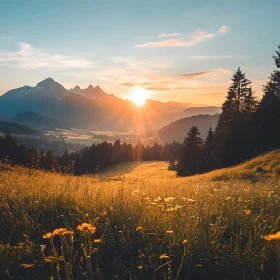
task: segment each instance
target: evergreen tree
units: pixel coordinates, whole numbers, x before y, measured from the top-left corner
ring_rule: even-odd
[[[254,125],[255,129],[256,149],[256,154],[262,153],[270,149],[280,147],[280,129],[279,131],[280,123],[280,44],[278,47],[279,51],[276,51],[276,55],[273,56],[277,69],[273,72],[269,78],[269,80],[263,89],[264,94],[261,100],[253,120]]]
[[[214,151],[216,160],[219,167],[235,164],[243,160],[248,157],[248,148],[251,144],[248,139],[247,134],[250,119],[256,108],[256,101],[251,86],[251,81],[246,78],[245,74],[238,68],[233,76],[231,85],[228,89],[226,100],[222,107],[222,112],[219,117],[218,123],[215,132],[215,151]]]
[[[50,150],[48,150],[44,157],[43,164],[43,169],[46,170],[51,171],[60,172],[60,166],[58,164],[56,159],[53,154]]]
[[[122,145],[121,144],[120,140],[118,138],[118,141],[117,139],[113,145],[112,152],[111,164],[115,164],[120,162],[122,161],[121,150]]]
[[[182,176],[195,174],[201,171],[201,148],[202,140],[199,136],[200,134],[198,129],[196,126],[192,126],[189,131],[186,138],[184,140],[183,147],[181,153],[181,157],[179,158],[178,169],[177,168],[178,175]]]
[[[214,136],[211,126],[206,137],[206,138],[203,144],[202,151],[202,167],[204,172],[206,172],[214,169],[215,168],[214,149]]]
[[[0,160],[4,161],[4,163],[7,159],[9,163],[14,163],[14,162],[16,158],[16,152],[17,146],[14,138],[8,133],[4,139],[1,144],[0,151]]]
[[[139,138],[137,142],[137,143],[134,149],[134,160],[139,161],[137,160],[142,160],[142,156],[144,147]]]

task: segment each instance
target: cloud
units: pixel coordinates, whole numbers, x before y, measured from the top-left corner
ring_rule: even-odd
[[[208,72],[210,71],[206,71],[202,72],[199,72],[186,74],[182,74],[179,76],[187,80],[190,79],[192,79],[202,75],[210,73]]]
[[[196,32],[191,33],[186,41],[182,38],[176,39],[170,39],[161,41],[144,43],[146,44],[135,45],[135,47],[140,48],[148,48],[167,47],[190,47],[199,43],[203,41],[214,37],[215,35],[216,34],[205,32],[207,31],[199,30],[194,31]]]
[[[209,56],[196,56],[190,57],[187,59],[192,60],[202,60],[200,61],[209,60],[223,59],[227,59],[244,58],[249,58],[249,56],[244,55],[240,55],[228,54],[230,55],[225,55]]]
[[[19,50],[15,52],[5,51],[0,51],[0,65],[8,66],[13,67],[24,69],[55,69],[59,70],[70,69],[91,69],[97,66],[95,62],[85,60],[59,54],[52,54],[45,51],[41,49],[33,47],[33,46],[27,43],[19,43]]]
[[[179,33],[172,33],[170,34],[160,34],[159,33],[158,38],[167,37],[174,37],[182,35]]]
[[[119,85],[126,88],[131,88],[140,87],[146,90],[149,90],[154,92],[175,91],[185,90],[190,91],[197,92],[198,90],[209,91],[217,90],[219,88],[226,89],[227,83],[231,74],[229,70],[223,69],[209,69],[211,70],[201,72],[197,72],[184,74],[172,75],[154,75],[146,76],[146,80],[134,80],[134,82],[124,82]]]
[[[135,45],[134,47],[139,48],[147,48],[168,47],[190,47],[195,45],[206,40],[213,38],[218,34],[225,34],[231,30],[228,26],[224,25],[218,30],[217,34],[198,29],[190,34],[189,34],[187,39],[182,38],[170,39],[159,41],[150,42],[142,44]],[[157,37],[171,37],[167,35],[172,35],[176,34],[176,36],[180,35],[180,33],[175,33],[171,34],[161,34]]]
[[[224,34],[228,33],[231,29],[231,28],[225,25],[221,27],[218,32],[220,34]]]

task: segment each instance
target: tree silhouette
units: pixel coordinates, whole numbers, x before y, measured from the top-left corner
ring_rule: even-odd
[[[206,138],[203,144],[202,149],[202,170],[205,172],[212,170],[215,168],[214,149],[214,136],[211,126],[206,137]]]
[[[256,153],[262,153],[270,149],[273,149],[280,146],[280,129],[279,131],[280,123],[280,44],[278,47],[279,51],[276,51],[276,55],[273,56],[277,69],[270,75],[269,80],[263,89],[264,94],[256,112],[253,122],[256,132],[255,136],[256,142]]]
[[[198,173],[201,169],[201,148],[202,140],[199,136],[200,134],[198,129],[196,126],[192,126],[189,131],[186,138],[184,139],[183,148],[182,146],[181,156],[179,159],[178,167],[177,171],[179,176],[189,175]]]
[[[247,79],[245,74],[238,68],[236,72],[233,74],[232,83],[228,90],[226,100],[223,104],[222,109],[215,132],[215,157],[217,161],[218,167],[228,166],[243,161],[247,156],[247,152],[246,150],[250,144],[247,140],[247,131],[251,117],[256,108],[257,103],[251,87],[251,81]]]

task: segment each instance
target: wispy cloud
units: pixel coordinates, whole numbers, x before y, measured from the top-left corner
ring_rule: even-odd
[[[210,71],[206,71],[202,72],[198,72],[194,73],[182,74],[179,76],[187,80],[190,79],[192,79],[202,75],[210,73],[208,72]]]
[[[200,30],[196,30],[196,31],[189,35],[188,40],[185,41],[183,38],[173,39],[164,40],[155,42],[150,42],[143,44],[137,45],[134,47],[141,48],[148,48],[167,47],[190,47],[198,43],[208,39],[212,38],[216,35],[215,34],[206,32],[207,31]]]
[[[91,69],[97,66],[95,62],[89,61],[59,54],[52,54],[42,49],[36,48],[31,45],[27,43],[19,43],[19,50],[14,52],[8,51],[0,51],[0,65],[8,66],[13,67],[24,69],[56,69],[60,70],[69,69]]]
[[[185,73],[174,75],[166,75],[168,76],[160,75],[152,75],[146,76],[145,80],[143,81],[126,82],[121,83],[120,86],[127,88],[141,87],[147,90],[155,92],[165,92],[186,90],[189,91],[207,90],[211,91],[214,89],[221,88],[226,89],[226,82],[228,81],[231,74],[229,70],[223,69],[211,69],[207,71],[189,73]]]
[[[136,48],[148,48],[169,47],[190,47],[195,45],[206,40],[210,39],[214,37],[218,34],[224,34],[226,33],[231,29],[227,26],[223,26],[218,30],[217,34],[209,32],[199,29],[189,34],[187,39],[182,38],[170,39],[159,41],[149,42],[142,44],[135,45]],[[160,36],[159,34],[159,37],[169,37],[167,36]],[[171,35],[169,34],[160,34],[163,35]],[[173,33],[176,34],[180,34],[178,33]]]
[[[158,38],[169,37],[176,37],[182,35],[179,33],[172,33],[168,34],[160,34],[159,33]]]
[[[218,32],[220,34],[225,34],[227,33],[232,29],[226,25],[225,25],[221,27]]]
[[[225,55],[209,56],[197,56],[189,57],[189,60],[203,60],[201,61],[208,60],[225,59],[230,59],[243,58],[241,59],[245,58],[249,58],[249,56],[244,55],[240,55],[230,54],[229,55]]]

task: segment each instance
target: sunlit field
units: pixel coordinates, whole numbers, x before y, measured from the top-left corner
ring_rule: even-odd
[[[183,178],[177,177],[175,172],[167,170],[168,162],[132,162],[113,167],[98,175],[78,177],[70,175],[63,175],[0,165],[0,279],[192,279],[276,279],[279,275],[279,240],[266,241],[263,236],[279,231],[280,195],[279,173],[280,151],[275,151],[236,167],[216,171],[206,174]]]

